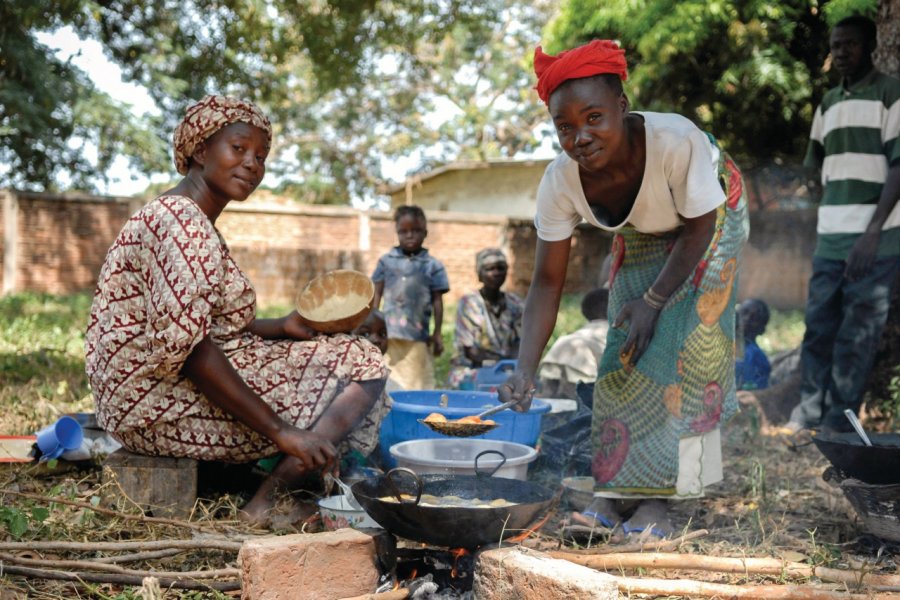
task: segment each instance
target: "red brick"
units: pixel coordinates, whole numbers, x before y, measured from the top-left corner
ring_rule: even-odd
[[[374,592],[379,576],[373,539],[364,533],[349,528],[332,532],[265,537],[244,542],[239,554],[242,573],[242,599],[247,600],[290,600],[305,599],[328,600],[352,597]]]

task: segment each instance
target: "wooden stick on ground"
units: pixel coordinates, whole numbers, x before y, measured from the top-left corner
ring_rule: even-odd
[[[13,565],[0,565],[0,576],[7,575],[19,575],[36,579],[73,581],[78,582],[107,583],[141,586],[143,581],[143,576],[138,576],[114,573],[70,572],[55,570],[39,569]],[[228,591],[240,589],[241,585],[240,581],[215,581],[206,583],[170,578],[159,578],[161,587],[170,587],[183,589]]]
[[[52,560],[25,558],[0,552],[0,562],[22,565],[28,567],[62,569],[77,569],[99,571],[132,575],[141,577],[152,576],[160,578],[211,579],[226,577],[240,577],[240,570],[235,568],[228,568],[212,570],[189,571],[185,572],[176,571],[172,572],[158,571],[133,570],[113,564],[99,563],[88,560]]]
[[[900,589],[900,576],[874,574],[851,570],[846,570],[818,567],[772,558],[740,558],[718,557],[689,554],[665,553],[640,554],[630,553],[587,556],[559,551],[550,551],[551,556],[592,568],[607,571],[617,571],[625,569],[658,569],[697,570],[747,574],[751,573],[778,576],[786,576],[806,578],[817,577],[823,580],[842,583],[852,589],[864,586],[872,587],[876,589]]]
[[[91,510],[97,513],[122,519],[164,525],[170,525],[200,530],[216,529],[213,524],[203,524],[175,519],[156,517],[150,517],[143,515],[133,515],[109,509],[103,508],[86,503],[55,497],[49,497],[37,494],[13,491],[6,489],[0,489],[0,495],[12,495],[44,502],[51,503],[63,504]]]
[[[560,551],[568,554],[583,555],[597,555],[619,553],[626,553],[652,551],[668,550],[676,548],[685,542],[709,535],[709,531],[705,529],[701,529],[686,534],[677,538],[641,543],[614,545],[604,545],[585,549]]]
[[[613,576],[620,592],[631,594],[670,595],[713,597],[736,599],[769,600],[900,600],[900,595],[892,594],[852,594],[845,591],[831,591],[811,586],[791,585],[730,585],[688,580],[641,579]]]
[[[176,549],[164,549],[152,551],[141,552],[103,557],[92,559],[95,563],[110,563],[114,564],[118,563],[142,561],[168,557],[183,553],[187,549]]]
[[[242,542],[223,540],[197,539],[195,540],[142,540],[118,542],[74,542],[58,541],[0,542],[0,551],[20,551],[24,550],[45,551],[63,551],[67,550],[80,552],[152,550],[178,548],[191,550],[198,549],[215,549],[229,551],[239,551],[242,546]]]

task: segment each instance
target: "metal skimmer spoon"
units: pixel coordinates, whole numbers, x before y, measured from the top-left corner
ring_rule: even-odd
[[[873,445],[854,412],[850,409],[845,409],[844,413],[847,418],[865,445],[869,447],[873,446]]]

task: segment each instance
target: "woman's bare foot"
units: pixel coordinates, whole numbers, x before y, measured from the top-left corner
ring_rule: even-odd
[[[242,508],[238,515],[240,519],[259,527],[267,527],[270,523],[271,514],[274,509],[280,493],[291,491],[303,477],[303,463],[293,456],[284,456],[279,462],[271,474],[264,480],[255,494]]]
[[[629,536],[636,535],[646,541],[650,541],[654,538],[660,539],[670,536],[674,533],[674,528],[669,518],[668,501],[657,499],[649,499],[640,503],[631,518],[623,524],[623,529]]]

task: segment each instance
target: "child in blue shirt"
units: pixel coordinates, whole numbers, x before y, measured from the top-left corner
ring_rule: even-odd
[[[757,299],[748,299],[740,304],[737,311],[738,320],[743,331],[744,343],[744,349],[743,358],[737,361],[735,370],[736,386],[738,390],[746,390],[763,389],[768,387],[771,368],[769,360],[756,342],[756,338],[765,331],[769,318],[769,309],[764,301]]]
[[[427,235],[427,221],[423,210],[418,206],[406,205],[396,208],[394,219],[399,244],[380,258],[372,277],[375,287],[374,308],[379,309],[383,297],[384,303],[382,310],[387,325],[388,347],[385,359],[391,371],[391,377],[406,390],[431,389],[435,387],[433,356],[439,356],[443,351],[441,332],[443,316],[443,294],[450,290],[445,268],[441,262],[430,255],[422,245]],[[434,314],[434,329],[428,328]]]

